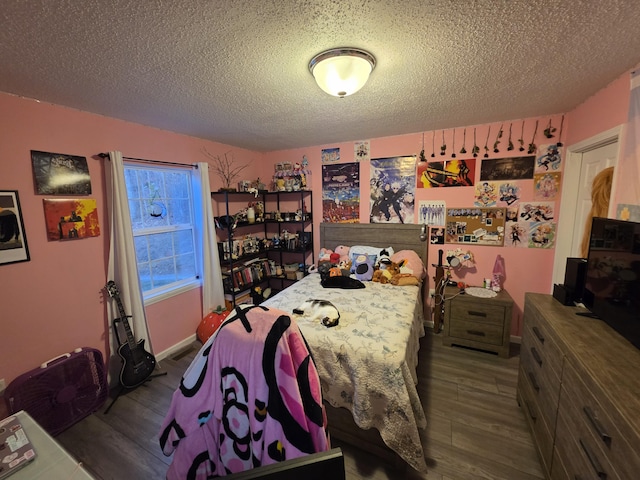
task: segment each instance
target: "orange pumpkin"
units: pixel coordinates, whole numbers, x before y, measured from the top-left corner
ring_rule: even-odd
[[[222,309],[222,306],[218,306],[217,309],[205,316],[197,328],[197,337],[203,344],[215,333],[230,313],[230,311]]]

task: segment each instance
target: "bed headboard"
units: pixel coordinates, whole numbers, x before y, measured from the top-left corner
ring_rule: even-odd
[[[375,223],[320,223],[320,247],[334,250],[339,245],[351,246],[356,245],[368,245],[382,248],[390,246],[396,251],[403,250],[413,250],[419,255],[426,268],[428,260],[428,241],[420,241],[421,225],[407,224]]]

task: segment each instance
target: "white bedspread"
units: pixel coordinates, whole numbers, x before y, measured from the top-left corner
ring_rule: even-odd
[[[420,337],[424,335],[422,307],[420,288],[413,286],[396,286],[365,281],[366,289],[348,289],[322,288],[319,274],[312,274],[302,279],[263,303],[266,307],[273,307],[290,312],[308,298],[330,300],[338,309],[341,316],[338,326],[329,328],[299,316],[294,316],[309,345],[320,375],[324,399],[335,407],[343,407],[350,410],[357,425],[363,429],[376,428],[387,445],[418,471],[427,472],[419,429],[426,427],[426,418],[415,385],[417,381],[416,370]]]

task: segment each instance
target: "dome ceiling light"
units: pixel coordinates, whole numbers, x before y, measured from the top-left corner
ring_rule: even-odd
[[[313,75],[319,87],[328,94],[342,98],[357,92],[364,86],[376,64],[376,58],[368,52],[357,48],[335,48],[320,53],[313,57],[309,63],[309,70]]]

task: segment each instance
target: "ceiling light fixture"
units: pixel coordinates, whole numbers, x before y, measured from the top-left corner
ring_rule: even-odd
[[[320,53],[313,57],[309,63],[309,70],[313,75],[319,87],[328,94],[342,98],[357,92],[364,86],[376,64],[376,58],[368,52],[357,48],[335,48]]]

